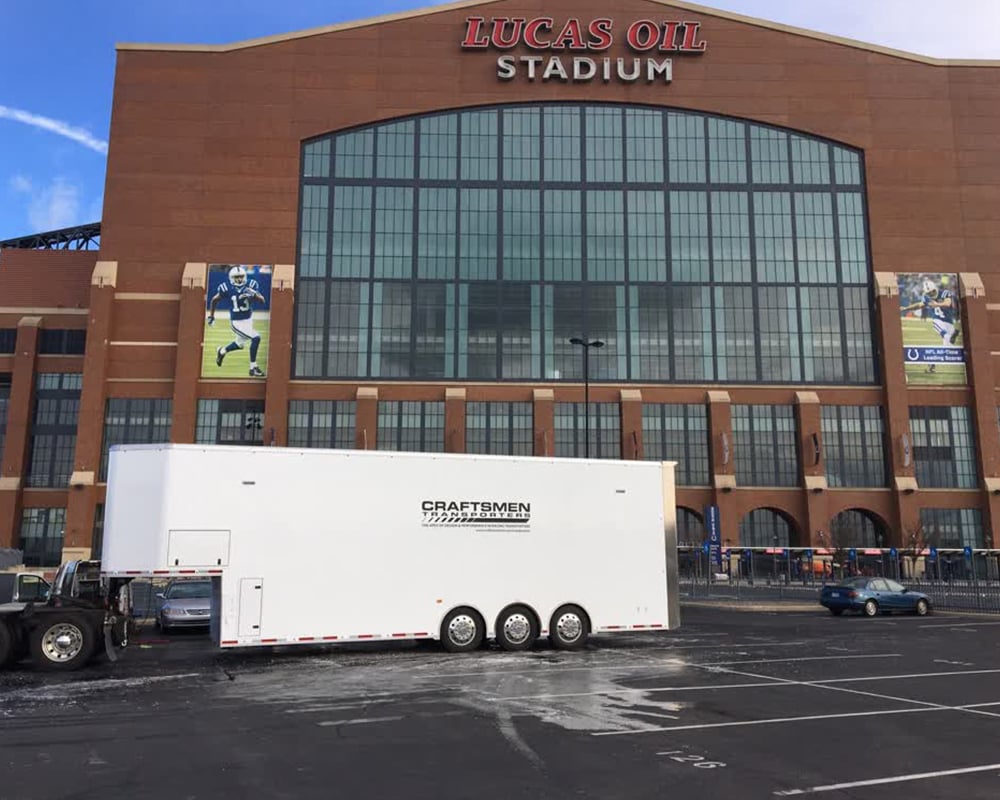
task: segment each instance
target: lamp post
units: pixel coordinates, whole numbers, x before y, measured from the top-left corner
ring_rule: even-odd
[[[590,458],[590,439],[589,435],[590,431],[589,410],[589,352],[591,348],[599,348],[603,347],[605,343],[600,340],[588,340],[577,337],[569,338],[569,344],[580,346],[583,348],[584,356],[584,375],[585,397],[585,458]]]

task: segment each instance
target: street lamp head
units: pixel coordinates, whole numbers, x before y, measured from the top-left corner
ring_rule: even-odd
[[[569,339],[569,344],[577,345],[586,346],[586,341],[578,337],[574,337]]]
[[[605,342],[601,340],[595,340],[591,342],[590,341],[589,346],[596,348],[600,348],[604,346]]]
[[[605,342],[601,340],[588,341],[578,337],[573,337],[568,340],[570,344],[582,346],[586,348],[599,348],[604,346]]]

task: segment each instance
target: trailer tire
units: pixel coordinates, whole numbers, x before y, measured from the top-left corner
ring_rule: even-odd
[[[16,646],[15,637],[13,632],[5,621],[0,620],[0,669],[4,668],[15,662]]]
[[[440,639],[445,650],[455,653],[468,652],[478,649],[482,644],[485,637],[485,624],[481,615],[473,609],[468,607],[459,607],[451,611],[443,620],[440,631]]]
[[[497,617],[495,628],[496,643],[505,651],[522,651],[530,649],[538,637],[540,629],[536,614],[526,605],[512,605],[503,610]]]
[[[555,648],[565,650],[579,650],[585,646],[590,632],[590,621],[583,609],[575,605],[570,604],[559,607],[552,615],[549,628],[549,640]]]
[[[90,660],[96,646],[97,635],[93,625],[79,615],[70,614],[63,616],[46,615],[32,632],[30,647],[33,663],[40,669],[47,670],[70,671],[81,668]]]

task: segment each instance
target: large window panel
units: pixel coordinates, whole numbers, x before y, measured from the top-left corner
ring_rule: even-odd
[[[878,406],[824,406],[821,410],[823,453],[828,484],[832,488],[884,488],[887,484],[887,476],[884,446],[884,430],[883,409]]]
[[[458,247],[457,232],[457,191],[453,188],[420,188],[418,199],[418,223],[416,249],[417,253],[417,276],[421,279],[454,279],[456,272]]]
[[[752,486],[793,487],[799,485],[799,465],[798,444],[793,406],[777,406],[733,404],[732,409],[732,427],[734,442],[737,482],[742,486]]]
[[[371,274],[371,255],[372,211],[373,189],[367,186],[342,185],[335,188],[332,221],[332,253],[330,274],[335,278],[368,278]],[[325,271],[317,270],[309,274],[323,275]]]
[[[20,533],[20,548],[23,553],[23,560],[26,567],[56,567],[61,565],[66,523],[66,508],[32,508],[23,508]]]
[[[916,469],[917,484],[922,488],[940,488],[973,489],[977,487],[976,451],[973,424],[968,408],[963,406],[910,406],[910,423],[913,440],[913,457]]]
[[[412,256],[413,246],[413,213],[414,191],[408,187],[388,187],[378,186],[375,191],[375,219],[374,274],[376,278],[408,278],[412,276],[413,262]]]
[[[466,452],[476,454],[533,456],[534,444],[533,417],[533,404],[529,402],[468,402],[466,406]]]
[[[554,418],[555,456],[560,457],[582,458],[587,455],[587,428],[588,422],[584,409],[585,403],[554,403]],[[621,459],[620,406],[616,403],[591,403],[589,409],[589,457],[603,459]]]
[[[664,178],[664,128],[662,112],[644,109],[625,109],[625,136],[626,180],[630,183],[643,182],[663,183]]]
[[[669,278],[669,264],[667,252],[665,217],[665,197],[663,191],[632,191],[626,193],[628,238],[627,243],[629,280],[634,281],[665,283]]]
[[[985,548],[985,537],[981,510],[974,508],[921,508],[920,513],[920,521],[923,531],[924,540],[938,548],[963,548],[967,546],[976,549]]]
[[[707,423],[707,411],[705,405],[683,404],[644,404],[642,421],[643,427],[643,455],[645,460],[677,462],[675,477],[678,486],[704,486],[709,484],[709,437]]]
[[[291,400],[288,406],[288,447],[304,448],[353,449],[354,445],[356,421],[356,401],[316,400]]]
[[[0,373],[0,463],[2,463],[6,433],[11,385],[11,373]]]
[[[542,276],[541,215],[541,193],[536,190],[505,190],[503,194],[503,277],[505,281],[540,281]]]
[[[872,384],[877,380],[872,321],[871,275],[861,153],[803,134],[736,119],[646,107],[551,102],[433,113],[315,139],[303,145],[293,377],[311,379],[578,381],[582,376],[567,337],[601,338],[607,347],[593,352],[595,381]]]
[[[490,189],[461,189],[460,194],[460,234],[459,257],[459,277],[464,280],[468,279],[481,280],[496,279],[497,275],[498,240],[497,233],[497,191]]]
[[[380,401],[378,409],[378,422],[377,449],[393,451],[428,452],[445,452],[444,429],[444,401]]]
[[[75,373],[39,373],[36,377],[35,402],[31,431],[30,448],[26,485],[30,487],[55,488],[66,488],[73,471],[80,398],[82,387],[82,375]]]
[[[459,291],[458,353],[458,378],[489,380],[498,380],[498,362],[500,338],[500,309],[501,299],[498,284],[493,283],[460,284]]]
[[[368,339],[368,321],[370,302],[370,285],[364,282],[350,281],[331,282],[328,310],[329,323],[327,351],[329,360],[326,367],[326,375],[338,377],[347,377],[355,375],[367,375]]]
[[[255,446],[263,443],[264,402],[260,400],[222,399],[198,399],[195,442],[199,444],[218,444],[242,446]]]
[[[125,398],[109,398],[106,402],[104,424],[102,458],[98,479],[102,482],[107,480],[110,450],[114,445],[143,444],[169,443],[172,420],[172,400],[168,398],[160,399]]]

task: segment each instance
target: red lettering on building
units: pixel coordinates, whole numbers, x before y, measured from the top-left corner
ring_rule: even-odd
[[[493,20],[490,42],[494,48],[503,50],[514,48],[520,43],[526,20],[522,18],[510,18],[500,17]]]
[[[467,26],[466,35],[462,43],[462,48],[484,49],[489,47],[489,38],[481,32],[485,21],[483,17],[471,17],[467,19]]]
[[[527,47],[537,50],[551,49],[551,40],[544,40],[539,37],[539,33],[543,31],[546,33],[551,34],[553,28],[554,20],[549,17],[542,17],[528,21],[524,29],[524,42]]]
[[[589,49],[599,51],[607,50],[613,43],[613,20],[609,18],[594,19],[588,26],[589,42]]]
[[[552,45],[552,49],[587,50],[587,45],[583,37],[581,24],[578,18],[570,18],[566,23]]]
[[[698,34],[700,27],[700,22],[685,21],[683,24],[684,30],[684,36],[683,41],[679,49],[686,52],[704,52],[707,48],[707,43],[703,40],[698,41]]]
[[[659,26],[655,23],[649,20],[639,20],[631,24],[628,28],[626,34],[626,40],[630,48],[639,52],[644,52],[654,48],[659,42]]]

